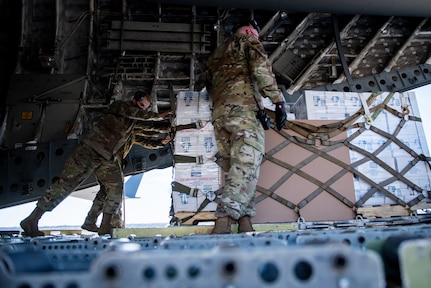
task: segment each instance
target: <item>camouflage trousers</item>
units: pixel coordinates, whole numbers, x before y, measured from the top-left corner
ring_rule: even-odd
[[[64,166],[59,179],[52,184],[52,185],[38,201],[37,206],[43,211],[51,211],[68,196],[85,180],[94,173],[98,181],[106,187],[106,196],[103,211],[104,213],[113,214],[117,213],[122,201],[123,193],[123,185],[124,181],[122,170],[117,160],[107,160],[90,147],[82,143],[80,143],[72,155],[66,162]]]
[[[219,203],[215,215],[216,217],[230,216],[235,219],[245,216],[253,217],[256,213],[255,208],[255,193],[261,165],[264,153],[264,131],[261,125],[257,120],[254,112],[250,111],[248,112],[234,113],[215,119],[213,123],[216,141],[220,156],[225,160],[227,159],[228,165],[225,169],[227,173],[225,186],[223,188],[223,192],[219,197]]]
[[[104,208],[107,196],[107,190],[103,182],[100,183],[100,188],[95,197],[91,208],[86,219],[86,222],[88,219],[90,223],[95,224],[99,215],[101,214]],[[113,216],[111,222],[112,226],[118,228],[124,228],[124,222],[122,218],[122,205],[120,205],[118,210]],[[121,193],[123,193],[122,190]]]

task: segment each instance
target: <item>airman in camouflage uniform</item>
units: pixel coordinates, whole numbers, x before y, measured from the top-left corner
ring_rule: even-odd
[[[212,97],[213,103],[212,118],[217,146],[221,157],[227,165],[223,165],[224,172],[227,173],[225,186],[216,211],[217,218],[213,232],[215,234],[222,234],[231,233],[231,225],[235,220],[239,221],[238,232],[245,232],[254,231],[249,218],[255,216],[255,192],[264,153],[264,130],[256,115],[258,109],[256,101],[261,101],[257,95],[256,87],[264,97],[268,97],[280,107],[276,119],[277,127],[282,127],[286,118],[286,113],[284,109],[284,98],[279,90],[269,61],[263,46],[258,39],[258,28],[256,22],[251,22],[239,28],[229,40],[217,48],[208,60],[208,81],[207,88]]]
[[[38,223],[44,212],[52,210],[83,182],[87,177],[94,173],[99,181],[103,183],[107,191],[107,200],[104,205],[102,222],[98,231],[99,235],[110,234],[112,215],[118,212],[121,203],[123,187],[123,176],[121,167],[115,157],[120,150],[124,149],[124,145],[128,140],[138,120],[155,121],[162,121],[173,112],[169,111],[161,114],[145,111],[149,105],[149,98],[136,99],[135,95],[131,102],[115,101],[108,108],[95,122],[92,130],[86,134],[72,155],[66,162],[59,179],[45,193],[38,201],[36,207],[31,214],[20,223],[26,235],[33,237],[45,235],[38,227]]]
[[[132,134],[131,134],[121,150],[118,152],[116,156],[120,166],[123,167],[123,160],[128,155],[134,143],[148,149],[154,149],[163,148],[171,139],[168,133],[171,131],[171,123],[168,121],[152,122],[154,121],[140,121],[135,124]],[[93,203],[81,228],[93,232],[98,232],[99,228],[96,224],[98,216],[100,215],[106,202],[113,201],[107,197],[107,190],[104,184],[100,180],[100,189],[97,193],[93,201]],[[115,228],[124,228],[124,222],[122,218],[121,204],[116,214],[115,212],[112,217],[111,226]],[[162,139],[158,139],[161,134],[168,134]],[[123,187],[121,187],[121,194],[123,194]]]

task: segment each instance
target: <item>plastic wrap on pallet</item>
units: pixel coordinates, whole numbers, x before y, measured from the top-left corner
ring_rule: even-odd
[[[195,128],[180,130],[176,132],[174,140],[174,155],[197,157],[203,156],[203,164],[190,163],[175,163],[173,180],[191,188],[198,188],[198,195],[191,195],[173,190],[172,197],[174,212],[196,212],[201,203],[208,197],[213,197],[213,192],[221,187],[221,169],[215,162],[215,156],[218,151],[215,139],[213,126],[211,122],[211,108],[212,104],[209,95],[206,91],[197,92],[189,91],[182,91],[177,96],[176,125],[184,125],[198,122],[200,120],[207,122],[205,126],[199,129]],[[217,204],[211,201],[202,211],[215,211]]]
[[[195,180],[203,181],[216,182],[220,183],[221,177],[221,171],[219,166],[214,162],[209,162],[201,164],[187,163],[177,163],[174,168],[174,180],[179,182],[186,181],[197,181]]]
[[[201,164],[185,163],[177,163],[174,168],[174,181],[178,182],[188,187],[198,189],[198,193],[196,196],[183,193],[174,190],[172,194],[173,203],[175,212],[180,212],[184,211],[191,212],[196,212],[201,203],[208,197],[210,198],[215,195],[212,193],[221,187],[221,168],[214,162],[209,162]],[[211,202],[201,211],[215,211],[216,207],[216,202]]]
[[[187,124],[194,123],[200,120],[206,121],[210,121],[211,117],[211,105],[212,107],[211,99],[206,91],[201,91],[197,92],[191,91],[182,91],[178,93],[177,98],[176,118],[175,125],[183,125]]]
[[[407,121],[396,135],[397,139],[418,155],[429,155],[424,130],[421,122],[408,120],[408,116],[420,117],[415,94],[411,92],[403,93],[394,93],[388,101],[389,92],[379,94],[369,106],[369,109],[386,101],[386,105],[402,114],[407,106],[408,112],[405,117]],[[352,115],[362,108],[360,93],[317,91],[306,91],[305,96],[307,107],[308,120],[342,120]],[[410,168],[408,166],[413,159],[411,154],[396,143],[392,142],[376,156],[396,172],[404,172],[403,176],[410,181],[425,190],[431,190],[431,171],[424,161],[420,161]],[[357,166],[353,164],[365,157],[362,153],[351,149],[350,156],[351,162],[359,172],[377,183],[385,183],[384,188],[403,201],[408,202],[417,197],[420,193],[401,181],[395,180],[388,183],[383,182],[393,176],[390,172],[371,160]],[[370,153],[374,152],[387,142],[387,138],[368,129],[353,139],[350,143]],[[393,135],[398,127],[401,119],[383,109],[374,120],[371,125],[389,134]],[[380,191],[376,191],[362,206],[398,204],[396,202]],[[356,199],[359,200],[373,188],[367,181],[359,177],[354,177],[354,186]],[[354,134],[359,129],[350,129],[346,132],[348,137]],[[365,122],[364,118],[360,117],[356,122]],[[372,94],[366,93],[365,100]]]
[[[211,122],[208,122],[204,128],[198,129],[187,129],[176,132],[175,139],[175,155],[193,156],[194,157],[198,156],[202,156],[206,159],[212,159],[216,154],[218,150],[216,145],[213,126]]]
[[[359,95],[355,93],[335,92],[323,91],[306,91],[304,92],[307,111],[307,120],[341,120],[346,118],[350,116],[361,108],[361,101]]]
[[[190,197],[189,195],[175,191],[172,192],[172,199],[175,213],[184,212],[196,212],[203,201],[207,198],[204,192],[208,192],[218,186],[216,185],[212,186],[211,184],[207,184],[203,186],[202,185],[202,189],[207,189],[207,191],[200,189],[197,197]],[[211,202],[200,211],[215,211],[217,206],[216,202]]]

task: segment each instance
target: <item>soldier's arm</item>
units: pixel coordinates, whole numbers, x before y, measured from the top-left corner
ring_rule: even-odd
[[[172,115],[174,111],[167,111],[160,114],[148,111],[143,110],[126,102],[121,101],[117,101],[110,105],[111,112],[115,114],[124,116],[124,117],[136,120],[140,120],[157,121],[168,119],[170,115]]]
[[[145,120],[156,121],[160,121],[168,119],[170,115],[174,115],[172,110],[166,111],[162,113],[157,113],[141,110],[137,108],[136,107],[137,111],[131,111],[131,114],[129,114],[128,118],[136,120]]]
[[[137,134],[135,140],[134,144],[136,144],[148,149],[156,149],[164,147],[171,139],[169,135],[167,135],[164,139],[158,140],[153,140],[149,139],[146,137],[142,137],[138,135]]]
[[[137,130],[133,132],[135,135],[143,137],[158,137],[161,133],[157,131],[147,130]]]
[[[171,132],[171,123],[168,121],[137,121],[134,127],[134,131],[137,133],[144,135],[154,135],[154,133],[167,133]]]
[[[273,103],[283,102],[284,100],[277,85],[275,77],[272,70],[272,66],[267,56],[263,46],[258,40],[251,42],[248,46],[248,54],[250,70],[255,80],[259,90],[261,94],[265,97],[269,97]]]

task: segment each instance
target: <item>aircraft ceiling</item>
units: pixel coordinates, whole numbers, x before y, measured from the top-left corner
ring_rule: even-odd
[[[172,92],[183,90],[198,90],[204,87],[205,60],[211,51],[228,37],[233,26],[240,21],[255,18],[262,28],[260,36],[270,57],[278,82],[289,96],[306,89],[326,89],[329,84],[348,83],[341,87],[344,91],[381,90],[401,90],[408,86],[415,85],[419,86],[430,81],[428,66],[431,61],[431,21],[420,12],[424,2],[419,0],[411,2],[395,1],[388,11],[395,10],[393,16],[383,13],[377,16],[374,1],[352,5],[353,1],[313,2],[306,6],[306,1],[265,1],[266,10],[251,9],[255,7],[264,8],[261,1],[248,1],[246,9],[228,8],[228,1],[217,1],[221,7],[214,7],[211,1],[197,1],[209,6],[198,6],[163,4],[156,3],[169,1],[119,1],[105,0],[93,1],[81,0],[77,1],[67,0],[63,1],[41,0],[25,1],[22,6],[1,0],[3,23],[16,23],[22,17],[20,30],[8,29],[1,32],[2,39],[13,39],[2,44],[3,50],[16,53],[4,53],[4,59],[9,65],[2,67],[2,99],[6,97],[10,74],[82,75],[86,77],[87,82],[83,97],[92,103],[106,103],[116,89],[122,89],[123,96],[139,88],[151,91],[159,110],[171,108]],[[358,84],[353,81],[384,73],[402,71],[404,68],[413,73],[391,75],[389,83],[377,79]],[[246,1],[230,1],[230,7],[244,7]],[[371,13],[363,15],[351,13],[356,10]],[[319,11],[344,12],[348,14],[333,14]],[[421,17],[406,17],[413,13],[417,13]],[[279,7],[293,10],[275,10]]]
[[[182,5],[165,1],[114,0],[44,0],[16,1],[0,0],[0,88],[2,125],[0,135],[2,151],[8,151],[36,137],[42,143],[79,137],[91,124],[92,111],[98,111],[106,106],[112,98],[128,99],[135,91],[144,89],[151,92],[154,112],[175,108],[175,96],[178,91],[203,89],[205,85],[205,62],[211,51],[230,36],[232,27],[245,20],[256,19],[262,28],[260,37],[273,64],[273,71],[290,107],[294,110],[303,90],[358,91],[403,91],[431,83],[431,29],[430,10],[424,1],[334,1],[259,1],[182,1]],[[24,171],[11,169],[21,163],[9,152],[0,162],[0,173],[19,174],[17,179],[0,180],[0,192],[21,189],[24,196],[32,189],[44,190],[49,177],[57,174],[62,162],[50,166],[51,171],[42,170],[40,180],[32,176],[22,179],[21,175],[34,173],[39,166],[31,166]],[[157,153],[133,150],[127,175],[171,165],[170,153],[166,149]],[[35,111],[34,122],[11,121],[23,116],[19,107]],[[55,153],[56,142],[37,157]],[[11,202],[29,201],[19,196]],[[146,158],[161,160],[150,165]],[[73,148],[62,148],[66,153]]]

